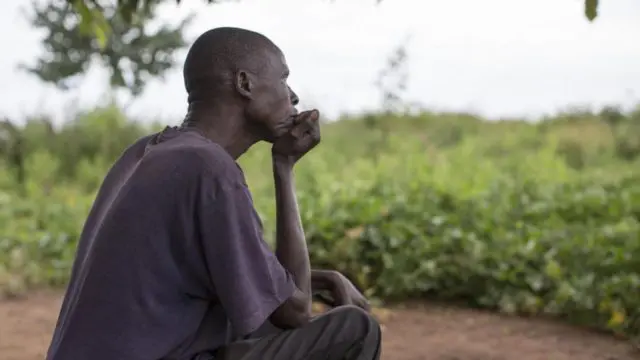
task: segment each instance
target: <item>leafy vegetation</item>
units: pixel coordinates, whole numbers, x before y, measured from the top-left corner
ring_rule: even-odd
[[[193,19],[193,14],[187,17],[174,26],[166,24],[150,24],[156,18],[157,6],[152,4],[139,11],[135,21],[125,20],[114,3],[101,6],[100,11],[103,26],[86,28],[77,15],[73,6],[64,0],[51,0],[45,3],[33,2],[28,19],[32,27],[43,30],[46,34],[41,41],[43,52],[33,65],[23,65],[19,66],[43,82],[52,84],[61,89],[66,90],[96,62],[105,67],[110,72],[109,81],[110,88],[127,90],[132,96],[140,95],[150,78],[162,78],[166,72],[176,65],[175,52],[187,46],[183,32]],[[108,25],[110,31],[102,32],[103,27]],[[94,36],[97,31],[99,37]]]
[[[510,312],[552,315],[632,337],[640,333],[640,264],[640,109],[626,114],[612,107],[598,112],[575,110],[533,123],[521,121],[485,121],[469,114],[371,115],[323,124],[324,142],[297,166],[296,174],[303,219],[314,266],[337,269],[344,272],[370,295],[385,300],[432,297]],[[62,285],[67,281],[79,233],[96,191],[108,167],[135,138],[161,128],[159,124],[147,126],[128,120],[114,105],[74,115],[58,129],[42,118],[29,120],[25,126],[0,126],[0,288],[6,294],[19,294],[33,286]],[[241,159],[269,240],[274,232],[275,213],[268,145],[260,143]]]

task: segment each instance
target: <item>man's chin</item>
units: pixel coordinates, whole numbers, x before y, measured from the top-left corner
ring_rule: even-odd
[[[276,139],[287,132],[286,130],[262,128],[258,131],[254,132],[254,136],[256,137],[258,141],[263,141],[269,143],[274,143]]]
[[[268,131],[264,131],[261,137],[263,141],[270,143],[274,143],[277,139],[285,135],[290,132],[293,128],[295,123],[295,116],[290,116],[288,118],[269,130]],[[266,128],[262,130],[267,130]]]
[[[276,139],[287,134],[288,133],[294,128],[294,123],[295,125],[293,118],[291,118],[282,123],[282,124],[275,129],[272,133],[273,138]]]
[[[263,141],[272,144],[280,137],[287,133],[287,130],[279,129],[277,129],[277,130],[269,132],[263,136]]]

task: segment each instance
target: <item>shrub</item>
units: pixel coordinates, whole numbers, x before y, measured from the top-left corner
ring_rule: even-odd
[[[640,334],[640,175],[634,174],[634,165],[613,157],[613,148],[598,161],[588,161],[593,152],[587,151],[600,132],[592,132],[587,142],[579,143],[580,137],[563,140],[549,120],[544,123],[544,132],[532,124],[505,123],[488,125],[467,116],[457,127],[447,123],[461,117],[427,114],[398,120],[397,130],[386,138],[385,147],[374,156],[366,126],[357,121],[325,125],[323,144],[296,166],[298,195],[313,266],[341,270],[373,297],[391,300],[425,296],[448,300],[463,300],[471,305],[511,312],[554,315],[575,322],[631,336]],[[55,141],[50,149],[38,148],[26,156],[25,167],[28,178],[18,193],[9,172],[0,172],[0,289],[15,295],[37,285],[63,285],[68,278],[78,238],[97,185],[112,160],[124,148],[99,139],[99,133],[85,128],[95,141],[77,141],[90,149],[90,158],[77,146],[57,154]],[[241,159],[270,242],[275,229],[275,210],[268,144],[259,144]],[[597,144],[610,144],[611,133]],[[570,126],[584,126],[572,116]],[[444,140],[438,144],[433,134],[443,134]],[[566,134],[568,121],[562,121],[561,131]],[[62,138],[69,142],[74,139],[70,132]],[[110,116],[117,127],[120,117]],[[109,154],[100,157],[101,148]]]

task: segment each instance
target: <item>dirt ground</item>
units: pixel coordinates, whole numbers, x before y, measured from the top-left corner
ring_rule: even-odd
[[[489,313],[431,305],[375,311],[383,325],[383,359],[388,360],[467,360],[569,360],[615,360],[640,359],[640,354],[625,342],[608,336],[547,321],[507,317]],[[43,360],[61,301],[60,294],[51,292],[33,293],[25,299],[0,301],[0,360]]]

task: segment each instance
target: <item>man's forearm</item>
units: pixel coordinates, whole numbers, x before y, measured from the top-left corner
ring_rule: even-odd
[[[276,245],[275,254],[283,266],[291,273],[298,288],[303,292],[308,295],[309,302],[308,307],[311,308],[311,273],[309,256],[296,198],[293,171],[293,167],[285,161],[280,161],[274,157],[273,166],[276,202]]]

